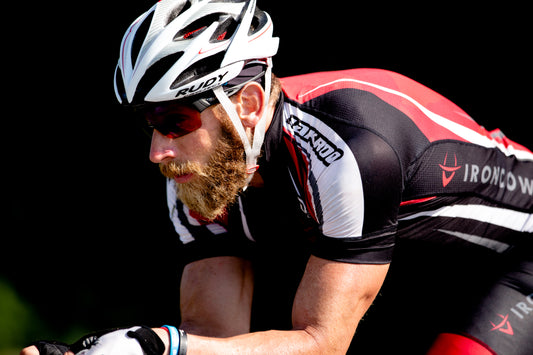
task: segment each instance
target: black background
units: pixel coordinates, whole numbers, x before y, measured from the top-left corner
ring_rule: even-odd
[[[82,330],[136,324],[158,325],[177,322],[179,266],[175,259],[177,241],[167,217],[164,180],[148,158],[149,141],[124,113],[116,101],[113,90],[113,75],[123,34],[132,21],[153,2],[116,0],[101,2],[14,2],[4,10],[3,65],[3,150],[3,201],[8,210],[3,212],[1,277],[7,280],[33,309],[49,335],[66,334],[76,328]],[[302,1],[287,2],[259,0],[259,7],[269,12],[274,20],[275,34],[281,38],[279,53],[274,59],[274,72],[281,77],[308,72],[365,67],[385,68],[404,74],[447,96],[488,129],[499,127],[511,138],[531,148],[530,113],[532,71],[531,28],[525,7],[490,5],[477,6],[439,2],[424,6]]]

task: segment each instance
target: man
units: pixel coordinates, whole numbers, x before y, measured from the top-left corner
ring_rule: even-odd
[[[181,326],[157,328],[135,327],[87,336],[71,346],[41,341],[22,353],[136,354],[346,354],[359,323],[376,297],[387,275],[395,247],[415,245],[426,254],[437,244],[455,263],[464,252],[468,261],[481,255],[494,262],[495,273],[479,274],[480,290],[469,303],[460,297],[446,301],[462,305],[460,315],[433,321],[443,326],[428,339],[411,338],[412,343],[435,342],[418,351],[400,347],[401,352],[439,354],[531,354],[533,343],[527,336],[533,331],[533,262],[530,250],[533,227],[533,153],[497,132],[487,132],[458,107],[435,92],[398,74],[380,70],[359,69],[278,79],[271,74],[271,58],[277,52],[278,40],[272,37],[271,17],[257,8],[254,1],[201,1],[163,0],[139,17],[125,33],[115,76],[116,99],[140,113],[153,129],[150,158],[168,179],[167,192],[170,217],[183,245],[184,267],[181,283]],[[269,261],[273,270],[287,255],[303,268],[295,272],[298,282],[292,296],[290,329],[251,332],[251,317],[255,280],[255,258]],[[393,342],[401,339],[384,323],[372,331],[388,330],[373,338]],[[387,319],[401,335],[403,321],[392,314]],[[265,288],[285,292],[276,275]],[[410,313],[415,320],[429,309],[413,309]],[[406,289],[392,288],[392,295],[401,298]],[[443,283],[440,292],[444,293],[452,286]]]

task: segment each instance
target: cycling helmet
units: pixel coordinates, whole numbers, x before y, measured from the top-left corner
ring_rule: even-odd
[[[272,37],[273,28],[271,19],[267,13],[255,8],[256,1],[228,0],[162,0],[134,21],[124,35],[120,49],[120,56],[115,75],[115,91],[119,102],[132,104],[173,100],[195,95],[226,83],[238,76],[246,63],[251,60],[266,59],[276,54],[279,40]]]
[[[264,116],[256,127],[252,149],[249,143],[239,118],[228,97],[250,81],[263,76],[267,104],[269,99],[271,76],[271,57],[276,54],[280,39],[273,37],[273,26],[270,16],[256,7],[256,0],[161,0],[149,10],[136,19],[126,32],[121,43],[119,60],[115,72],[114,89],[119,102],[126,105],[135,105],[174,100],[198,98],[196,107],[205,108],[217,100],[223,105],[243,141],[250,171],[254,170],[255,162],[259,153],[265,122]]]

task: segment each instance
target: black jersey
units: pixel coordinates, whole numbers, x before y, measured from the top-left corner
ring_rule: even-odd
[[[326,259],[358,263],[390,263],[396,238],[423,238],[443,242],[455,241],[485,247],[501,253],[523,240],[531,239],[533,231],[533,152],[508,139],[499,131],[488,132],[451,101],[415,81],[395,73],[373,69],[356,69],[344,71],[317,73],[281,79],[283,91],[271,124],[266,134],[258,173],[262,180],[243,192],[229,209],[225,219],[211,222],[202,221],[176,198],[174,180],[168,180],[168,201],[171,219],[181,240],[186,246],[190,260],[219,255],[239,255],[244,240],[257,244],[274,243],[283,248],[284,243],[301,243],[315,255]]]

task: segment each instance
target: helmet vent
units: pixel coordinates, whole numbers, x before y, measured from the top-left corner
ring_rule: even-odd
[[[134,67],[137,59],[145,39],[151,24],[153,16],[153,11],[143,22],[138,29],[133,40],[131,52],[131,60]]]
[[[167,25],[175,19],[182,13],[188,10],[191,6],[191,5],[190,1],[185,1],[182,3],[170,12],[166,22],[165,26]]]
[[[230,16],[229,16],[224,20],[223,20],[217,28],[213,35],[210,39],[210,42],[213,43],[226,39],[228,39],[232,37],[238,26],[237,22]]]
[[[126,103],[127,101],[127,97],[122,78],[123,77],[121,69],[117,65],[117,68],[115,74],[116,92],[120,98],[120,99],[122,103]]]
[[[188,39],[192,39],[194,38],[203,32],[203,30],[210,26],[214,22],[219,20],[220,14],[216,13],[202,18],[195,21],[183,28],[175,34],[173,40],[178,41]]]
[[[144,98],[153,87],[176,62],[180,59],[184,52],[177,52],[161,59],[155,63],[149,68],[146,70],[145,74],[139,83],[137,87],[135,95],[132,103],[138,101],[143,102]]]
[[[256,7],[254,15],[248,34],[250,36],[254,34],[260,30],[264,28],[264,27],[268,22],[268,18],[265,12],[261,11],[260,9]]]

